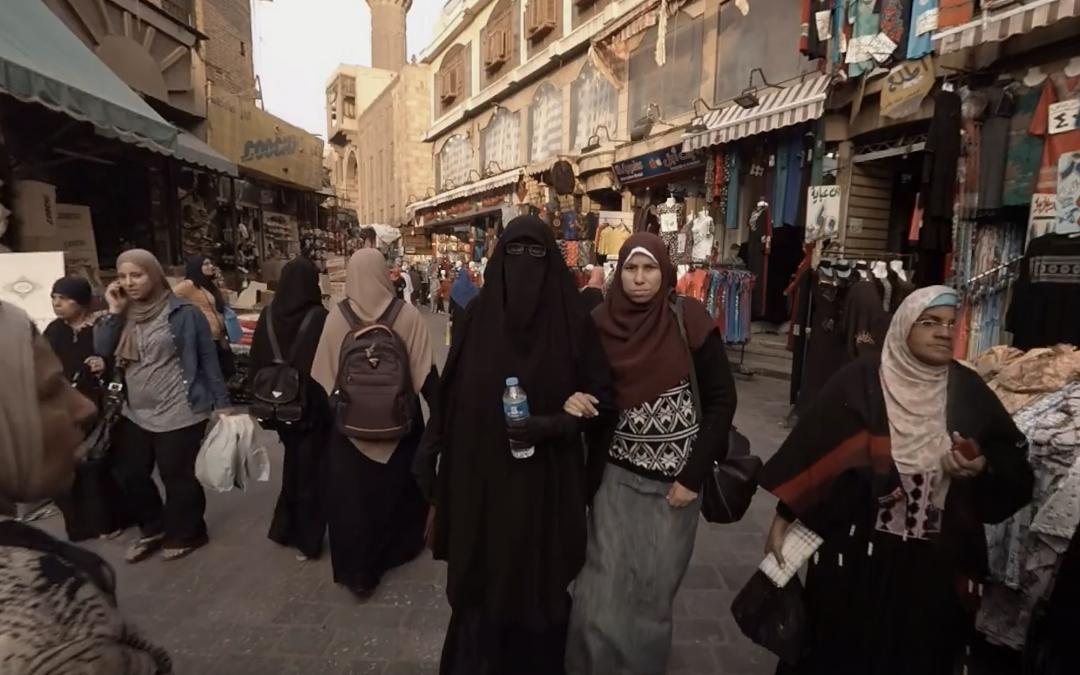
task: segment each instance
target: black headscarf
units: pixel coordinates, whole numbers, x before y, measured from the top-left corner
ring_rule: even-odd
[[[318,269],[308,258],[298,257],[283,266],[277,290],[268,311],[262,313],[253,335],[250,356],[249,372],[253,374],[272,363],[273,357],[266,320],[269,313],[273,324],[274,332],[284,359],[288,360],[305,317],[312,308],[317,308],[302,338],[294,359],[291,363],[300,373],[309,374],[328,311],[323,308]]]
[[[223,295],[212,278],[208,277],[202,270],[202,266],[208,258],[205,256],[193,256],[186,259],[185,264],[185,278],[193,282],[196,288],[202,289],[208,291],[214,298],[216,310],[223,314],[226,306]]]
[[[523,216],[510,221],[486,269],[484,286],[455,325],[455,334],[441,384],[439,419],[429,426],[429,441],[441,450],[436,496],[435,557],[449,561],[447,596],[455,610],[481,610],[492,616],[533,623],[565,621],[566,588],[585,560],[585,513],[584,458],[580,439],[541,442],[532,458],[522,461],[511,456],[501,402],[506,377],[517,377],[527,395],[532,416],[561,414],[563,403],[574,391],[588,391],[610,400],[610,377],[595,328],[582,310],[581,301],[550,229],[534,216]],[[506,248],[513,243],[543,248],[544,256],[509,255]]]

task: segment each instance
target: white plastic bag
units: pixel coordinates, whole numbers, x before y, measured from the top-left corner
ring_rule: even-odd
[[[255,422],[246,414],[221,417],[211,429],[200,449],[195,466],[196,477],[204,487],[221,492],[230,491],[235,487],[245,489],[252,480],[262,482],[268,481],[270,472],[268,456],[264,447],[254,447]]]

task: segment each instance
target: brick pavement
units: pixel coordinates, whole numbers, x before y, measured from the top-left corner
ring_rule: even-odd
[[[210,494],[207,518],[213,542],[189,558],[171,564],[155,558],[133,567],[122,563],[122,542],[94,542],[88,545],[114,564],[119,576],[119,606],[156,641],[174,654],[177,675],[419,675],[436,673],[443,634],[450,614],[442,589],[444,565],[425,556],[389,574],[372,599],[362,606],[332,583],[330,561],[296,562],[293,553],[268,542],[266,533],[279,486],[276,474],[268,484],[257,486],[247,493]],[[771,518],[772,501],[761,496],[742,523],[724,527],[701,524],[692,563],[676,603],[675,644],[669,672],[674,675],[771,675],[774,660],[744,639],[730,618],[729,605],[742,582],[749,577],[760,558],[765,530]],[[740,402],[736,422],[759,454],[770,455],[786,435],[779,425],[786,411],[787,383],[760,378],[739,383]],[[427,316],[442,360],[445,356],[443,318]],[[40,524],[62,537],[62,523],[56,517]],[[280,468],[280,446],[271,438],[275,469]]]

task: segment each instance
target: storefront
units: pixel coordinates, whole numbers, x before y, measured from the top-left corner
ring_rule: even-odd
[[[413,232],[428,235],[431,243],[431,255],[438,259],[464,263],[478,262],[490,256],[503,227],[521,212],[522,208],[530,202],[524,171],[512,170],[452,189],[409,205],[408,210],[414,225]]]
[[[322,173],[323,141],[251,104],[229,97],[212,97],[208,103],[208,136],[210,146],[237,165],[242,179],[234,187],[236,206],[235,244],[238,262],[249,277],[276,283],[284,262],[300,253],[306,247],[309,252],[330,255],[354,234],[337,226],[333,236],[327,236],[319,224],[329,224],[329,220],[321,216],[319,206],[329,196],[324,192]]]
[[[48,290],[56,279],[71,271],[86,276],[101,290],[101,269],[115,266],[115,257],[122,249],[141,246],[162,254],[159,243],[169,238],[168,222],[157,219],[151,205],[154,172],[167,173],[181,154],[178,132],[102,63],[42,2],[11,4],[0,27],[0,136],[4,139],[0,153],[0,214],[4,223],[1,242],[10,250],[35,254],[9,258],[0,267],[4,280],[22,279],[30,292],[2,298],[25,307],[36,320],[52,319]]]

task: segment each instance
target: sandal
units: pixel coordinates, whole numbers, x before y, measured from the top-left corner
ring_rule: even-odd
[[[125,561],[129,564],[136,564],[149,558],[162,548],[164,534],[148,537],[143,537],[136,540],[128,549],[125,554]]]
[[[202,546],[188,546],[190,547],[172,548],[167,548],[163,549],[163,560],[170,562],[179,560],[188,556]]]

